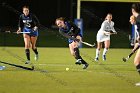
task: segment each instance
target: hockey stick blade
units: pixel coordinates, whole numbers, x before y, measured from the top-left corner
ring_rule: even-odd
[[[126,63],[127,59],[123,57],[122,59],[124,63],[125,61]]]
[[[89,43],[81,41],[81,43],[85,44],[86,45],[91,47],[95,47],[95,42],[93,45]]]

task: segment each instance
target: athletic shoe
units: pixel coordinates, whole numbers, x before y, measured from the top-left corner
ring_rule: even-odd
[[[82,64],[82,59],[77,59],[75,63],[77,66],[77,64],[80,65]]]
[[[32,64],[31,70],[34,70],[35,68]]]
[[[34,58],[36,62],[38,60],[39,56],[37,53]]]
[[[24,63],[27,64],[31,63],[30,62],[30,60],[28,60]]]
[[[90,65],[87,63],[85,64],[83,64],[83,69],[85,69]]]
[[[94,59],[96,62],[100,60],[99,59],[98,57]]]
[[[5,68],[5,66],[0,66],[0,70],[4,70]]]
[[[103,61],[106,61],[106,55],[101,56],[103,57]]]

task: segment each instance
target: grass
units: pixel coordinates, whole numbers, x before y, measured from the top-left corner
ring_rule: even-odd
[[[32,66],[30,65],[25,65],[23,61],[25,60],[24,48],[22,47],[0,47],[1,52],[0,55],[0,65],[5,65],[7,69],[0,71],[0,92],[3,93],[37,93],[94,93],[139,93],[139,87],[135,87],[135,83],[140,82],[140,78],[133,64],[133,60],[134,56],[127,61],[126,63],[122,62],[122,57],[126,57],[131,51],[131,49],[117,49],[110,48],[110,49],[107,55],[107,60],[106,62],[102,62],[101,56],[99,63],[95,62],[94,63],[91,59],[95,57],[95,48],[82,48],[80,49],[82,57],[90,64],[88,69],[84,70],[83,70],[81,65],[75,65],[74,62],[75,62],[74,58],[70,55],[69,50],[68,48],[62,48],[40,47],[38,48],[40,55],[39,61],[37,62],[34,61],[34,54],[31,50],[31,60],[35,67],[35,71],[28,70],[18,67],[14,66],[14,63],[16,65],[21,66],[29,68]],[[6,62],[13,65],[8,65],[1,62]],[[71,70],[67,71],[64,69],[68,67]]]

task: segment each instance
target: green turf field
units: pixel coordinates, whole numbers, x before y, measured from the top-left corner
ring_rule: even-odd
[[[90,59],[94,58],[95,54],[95,48],[81,48],[81,53],[84,59],[90,64],[88,69],[83,71],[82,66],[74,64],[75,60],[74,59],[70,54],[68,48],[42,48],[38,48],[40,55],[39,61],[37,62],[34,61],[34,55],[32,51],[31,54],[31,60],[35,67],[34,71],[28,69],[31,68],[31,65],[25,65],[23,61],[24,61],[25,58],[24,49],[23,47],[0,47],[0,65],[4,65],[7,68],[1,71],[0,72],[0,93],[139,93],[140,89],[140,87],[135,86],[135,83],[140,82],[140,77],[136,71],[136,70],[133,64],[133,55],[126,63],[122,62],[122,57],[125,57],[130,53],[131,49],[110,49],[107,56],[107,60],[106,62],[102,62],[101,57],[99,63],[94,62]],[[71,68],[70,69],[69,71],[64,70],[67,68]]]

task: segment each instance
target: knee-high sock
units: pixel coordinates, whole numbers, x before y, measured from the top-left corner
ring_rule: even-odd
[[[33,49],[32,49],[36,55],[37,54],[38,54],[37,48]]]
[[[96,57],[94,58],[98,58],[100,53],[100,50],[98,49],[96,49]]]
[[[76,59],[81,59],[80,52],[79,54],[79,49],[78,48],[74,48],[75,58]]]
[[[79,48],[74,48],[75,55],[75,59],[81,59],[82,64],[86,64],[86,63],[82,58],[80,55]]]
[[[30,50],[29,49],[25,49],[25,53],[26,53],[27,60],[30,60]]]
[[[108,50],[108,48],[104,48],[103,53],[103,55],[107,55],[106,54]]]

